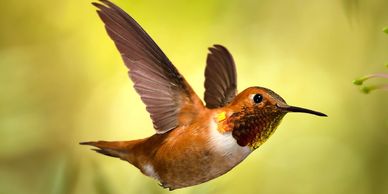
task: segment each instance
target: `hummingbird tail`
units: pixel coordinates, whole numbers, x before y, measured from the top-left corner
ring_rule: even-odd
[[[124,160],[128,160],[128,153],[130,153],[131,149],[136,143],[136,141],[92,141],[88,142],[82,142],[79,144],[84,145],[90,145],[98,148],[96,149],[91,149],[99,153],[107,156],[116,157]]]

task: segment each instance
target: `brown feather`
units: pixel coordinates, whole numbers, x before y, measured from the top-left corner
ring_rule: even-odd
[[[236,95],[237,91],[237,80],[236,69],[234,61],[232,56],[226,48],[220,45],[214,45],[214,47],[209,48],[210,52],[207,59],[207,64],[205,72],[205,97],[206,107],[211,108],[216,108],[224,106],[231,102]]]
[[[197,106],[192,108],[197,111],[203,106],[198,97],[189,85],[175,67],[156,44],[140,26],[137,22],[120,8],[107,0],[101,0],[102,4],[98,3],[93,3],[98,9],[98,14],[104,23],[108,34],[114,42],[122,57],[125,64],[129,70],[129,75],[134,83],[134,87],[141,97],[142,101],[146,104],[146,108],[152,118],[155,130],[159,133],[164,133],[181,125],[188,124],[180,122],[180,118],[187,114],[181,111],[186,106]]]
[[[91,149],[93,150],[104,155],[108,156],[115,157],[128,161],[132,163],[134,160],[135,155],[133,148],[140,143],[144,141],[143,139],[139,139],[141,140],[123,141],[98,141],[82,142],[79,144],[84,145],[88,145],[93,146],[99,148],[97,149]]]

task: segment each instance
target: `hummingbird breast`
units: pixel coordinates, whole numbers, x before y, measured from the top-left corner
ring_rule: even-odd
[[[143,173],[160,181],[163,187],[174,189],[190,186],[202,183],[217,177],[227,172],[237,165],[251,153],[251,149],[247,146],[240,146],[233,137],[231,132],[221,133],[217,130],[217,123],[211,118],[193,124],[188,127],[183,127],[177,128],[166,134],[156,134],[147,139],[140,145],[143,151],[136,153],[137,161],[130,162],[139,168]]]

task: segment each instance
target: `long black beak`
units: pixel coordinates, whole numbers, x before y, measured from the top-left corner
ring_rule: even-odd
[[[277,107],[284,110],[288,112],[299,112],[312,114],[314,115],[327,117],[327,115],[323,113],[315,111],[312,110],[299,107],[292,106],[286,105],[277,105]]]

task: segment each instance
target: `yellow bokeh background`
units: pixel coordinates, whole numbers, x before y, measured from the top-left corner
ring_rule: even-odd
[[[365,95],[351,82],[354,78],[370,73],[388,71],[383,65],[388,62],[388,36],[381,31],[388,25],[388,0],[338,0],[316,1],[286,0],[229,0],[199,1],[115,0],[117,4],[133,16],[158,44],[192,86],[199,96],[203,96],[204,69],[208,47],[216,43],[226,46],[234,56],[237,65],[239,90],[252,86],[264,86],[277,92],[290,104],[309,108],[327,113],[330,117],[322,118],[304,114],[290,114],[286,116],[276,132],[266,143],[230,172],[212,181],[197,186],[176,190],[171,193],[231,194],[237,193],[294,194],[312,193],[319,194],[351,193],[355,194],[388,193],[388,91],[378,91]],[[148,113],[128,78],[127,71],[114,45],[107,35],[90,1],[70,0],[56,1],[36,0],[32,1],[3,1],[0,17],[0,193],[25,194],[56,194],[75,193],[119,194],[138,193],[170,193],[158,186],[157,182],[143,175],[135,168],[126,162],[96,154],[77,142],[92,140],[128,140],[146,137],[154,133]]]

